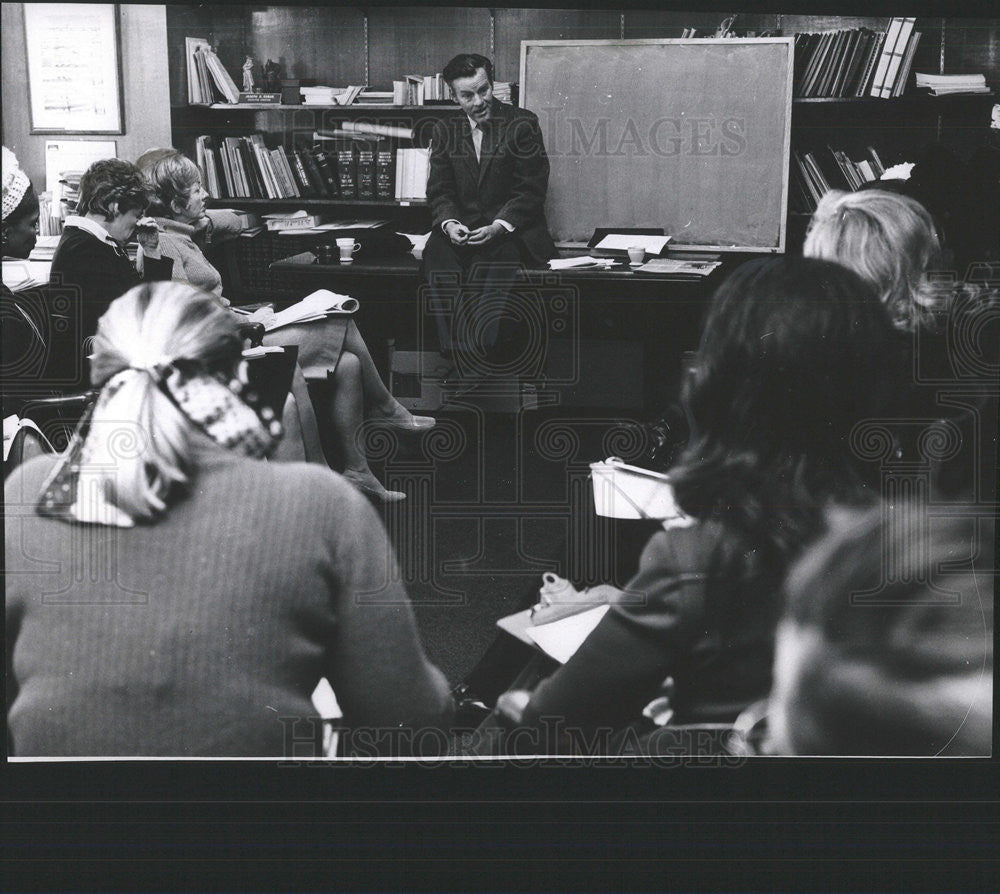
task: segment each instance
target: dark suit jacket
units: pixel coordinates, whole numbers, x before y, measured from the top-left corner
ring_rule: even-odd
[[[433,128],[427,195],[436,232],[447,219],[457,219],[470,228],[480,227],[500,218],[515,226],[515,234],[536,261],[545,261],[557,254],[544,217],[544,203],[548,184],[549,166],[537,118],[532,112],[502,103],[494,99],[491,120],[484,125],[481,159],[477,161],[468,118],[462,113],[438,121]]]
[[[146,259],[144,265],[144,276],[140,276],[127,258],[116,253],[114,248],[88,232],[76,227],[66,227],[55,252],[50,271],[50,283],[54,286],[64,286],[77,289],[81,306],[81,324],[84,337],[96,334],[98,321],[113,300],[141,282],[171,279],[173,262],[170,258]]]

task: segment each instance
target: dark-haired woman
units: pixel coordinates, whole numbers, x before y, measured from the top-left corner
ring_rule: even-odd
[[[564,730],[617,730],[641,720],[644,707],[663,697],[653,716],[676,723],[730,723],[750,704],[766,696],[770,688],[774,632],[780,612],[780,587],[790,561],[823,531],[824,510],[832,504],[862,504],[878,495],[871,478],[878,472],[856,459],[849,437],[857,421],[884,413],[893,392],[894,342],[891,324],[873,292],[854,273],[826,261],[782,259],[750,262],[737,270],[716,292],[703,333],[696,369],[682,397],[692,428],[691,440],[670,473],[678,505],[695,523],[655,533],[643,551],[636,576],[612,598],[609,612],[568,662],[532,692],[507,692],[497,704],[502,717],[544,730],[557,718]],[[546,751],[566,747],[566,739],[543,734],[523,737],[529,747]]]
[[[98,320],[113,300],[142,281],[171,280],[173,261],[160,255],[156,228],[142,218],[149,203],[148,185],[139,170],[129,162],[116,159],[107,159],[93,163],[81,177],[77,214],[65,217],[63,234],[53,258],[49,279],[53,285],[75,288],[79,296],[81,315],[81,330],[86,337],[96,334]],[[135,267],[124,247],[134,235],[142,248]]]

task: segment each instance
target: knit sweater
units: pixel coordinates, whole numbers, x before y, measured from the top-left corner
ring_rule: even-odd
[[[126,529],[68,523],[36,516],[33,505],[53,458],[40,456],[15,470],[6,483],[6,587],[8,732],[16,755],[306,756],[313,753],[311,693],[322,676],[330,680],[352,734],[371,734],[360,750],[390,749],[393,731],[446,724],[452,707],[445,678],[425,659],[392,549],[383,528],[365,499],[333,472],[312,465],[249,460],[221,450],[198,435],[197,475],[189,492],[157,522]]]

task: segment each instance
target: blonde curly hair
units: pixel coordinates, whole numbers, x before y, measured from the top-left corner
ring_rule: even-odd
[[[942,309],[946,297],[928,277],[929,266],[939,258],[941,247],[932,217],[924,207],[912,198],[884,190],[873,189],[850,193],[834,190],[823,196],[810,222],[803,250],[805,256],[835,261],[851,269],[873,284],[890,313],[897,328],[912,331],[930,323]]]

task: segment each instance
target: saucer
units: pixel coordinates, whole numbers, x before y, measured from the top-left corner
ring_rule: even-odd
[[[629,262],[629,266],[632,267],[639,267],[643,266],[645,262],[643,261],[639,261],[641,262]]]

